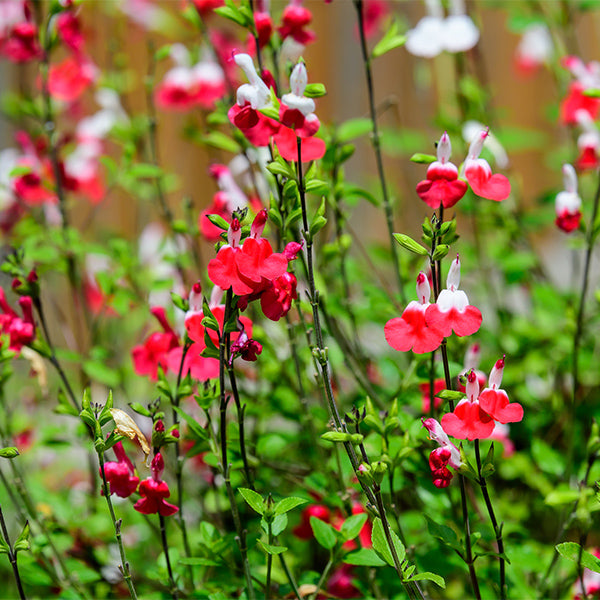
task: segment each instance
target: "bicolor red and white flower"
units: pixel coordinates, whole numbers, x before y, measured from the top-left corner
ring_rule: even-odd
[[[521,421],[523,417],[523,407],[518,403],[511,403],[505,390],[500,388],[505,362],[504,357],[496,362],[490,374],[488,381],[488,386],[479,394],[479,402],[482,409],[486,412],[496,421],[502,424],[517,422]]]
[[[432,306],[429,301],[431,293],[429,282],[425,274],[421,271],[417,277],[417,283],[416,287],[418,300],[410,302],[400,317],[393,318],[386,323],[384,330],[386,340],[391,347],[399,351],[408,351],[412,349],[417,354],[426,353],[435,350],[441,345],[444,335],[441,329],[433,324],[430,326],[426,321],[426,311]]]
[[[464,196],[468,187],[465,181],[458,179],[458,168],[449,160],[451,153],[451,143],[448,134],[444,132],[437,146],[437,160],[428,166],[426,179],[420,182],[416,188],[417,195],[430,207],[435,210],[441,207],[448,208],[453,206]]]
[[[131,496],[137,489],[139,482],[139,478],[135,474],[135,470],[133,464],[127,455],[123,447],[122,442],[118,442],[112,447],[117,458],[117,461],[109,461],[104,464],[104,471],[107,482],[109,485],[109,492],[123,498]]]
[[[443,488],[448,487],[453,477],[453,473],[448,468],[458,469],[462,464],[459,450],[450,440],[447,434],[437,420],[433,418],[422,419],[423,425],[427,430],[431,439],[438,443],[439,447],[431,452],[429,459],[429,463],[432,473],[432,479],[435,486],[439,488]]]
[[[470,146],[467,157],[464,164],[464,175],[475,194],[484,198],[499,201],[505,200],[510,194],[511,188],[509,180],[503,174],[493,174],[490,166],[487,160],[479,157],[483,148],[484,143],[489,134],[489,129],[484,129],[473,140]]]
[[[564,190],[558,193],[555,200],[556,222],[557,227],[566,233],[569,233],[579,228],[582,215],[581,211],[582,201],[577,191],[578,185],[576,172],[572,165],[566,164],[563,167],[563,176]]]
[[[29,345],[35,338],[35,324],[33,314],[33,308],[32,298],[28,296],[21,296],[18,301],[23,316],[19,317],[17,313],[10,305],[7,300],[3,289],[0,287],[0,309],[2,312],[0,315],[0,334],[8,335],[9,339],[9,349],[19,353],[23,346]]]
[[[590,89],[596,89],[600,88],[600,63],[595,61],[585,64],[578,56],[566,56],[562,62],[563,66],[569,70],[575,79],[569,86],[567,94],[561,103],[560,108],[560,119],[563,124],[572,125],[577,124],[577,111],[582,110],[586,111],[592,120],[596,120],[600,113],[600,98],[585,95],[584,92]]]
[[[460,261],[457,253],[456,259],[452,261],[447,278],[447,287],[438,296],[436,303],[428,306],[425,313],[425,320],[428,327],[440,332],[443,337],[449,337],[453,332],[459,337],[471,335],[480,329],[482,321],[482,315],[478,308],[469,304],[468,298],[465,292],[459,289],[460,281]]]

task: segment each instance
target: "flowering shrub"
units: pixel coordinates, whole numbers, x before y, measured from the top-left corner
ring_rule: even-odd
[[[501,70],[512,63],[499,46],[490,54],[490,7],[474,2],[428,0],[422,4],[387,1],[145,0],[6,0],[0,3],[0,56],[6,71],[0,107],[13,128],[0,149],[0,224],[3,240],[0,312],[0,540],[2,595],[8,598],[403,598],[591,598],[599,593],[600,378],[596,365],[600,299],[594,253],[600,220],[600,63],[575,53],[578,19],[597,13],[595,3],[495,3],[494,27],[506,23],[517,72],[555,87],[536,107],[540,122],[512,126],[510,111],[499,103]],[[411,80],[397,101],[384,98],[386,68]],[[548,166],[536,192],[524,149]],[[513,79],[514,97],[527,97],[525,79]],[[335,75],[323,67],[335,55]]]

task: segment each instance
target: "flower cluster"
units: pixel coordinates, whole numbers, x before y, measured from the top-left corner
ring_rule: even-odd
[[[429,301],[431,292],[430,284],[426,276],[422,271],[417,278],[417,293],[418,301],[411,301],[401,315],[388,321],[384,328],[385,338],[391,347],[400,351],[412,350],[418,354],[435,351],[441,344],[443,339],[454,333],[459,337],[473,335],[482,324],[482,313],[474,306],[470,305],[466,293],[459,289],[460,279],[460,261],[458,255],[452,263],[447,278],[447,288],[441,291],[436,302],[432,305]]]
[[[304,96],[307,80],[306,67],[300,62],[294,68],[290,76],[291,92],[282,96],[279,116],[280,122],[266,116],[259,111],[270,105],[271,95],[268,86],[257,73],[250,56],[246,54],[236,54],[233,59],[243,70],[250,82],[238,87],[235,103],[228,113],[229,119],[245,136],[255,146],[267,146],[272,138],[281,156],[287,160],[298,161],[298,139],[301,146],[302,162],[322,158],[325,152],[325,144],[323,140],[313,137],[320,127],[320,122],[314,113],[315,105],[313,100]]]
[[[19,317],[15,310],[8,303],[5,296],[4,290],[0,287],[0,309],[3,311],[0,315],[0,333],[9,337],[9,349],[19,353],[22,347],[30,344],[35,338],[35,326],[32,307],[32,298],[29,296],[21,296],[18,301],[23,316]]]

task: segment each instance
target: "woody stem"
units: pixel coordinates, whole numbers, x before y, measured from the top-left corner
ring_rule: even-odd
[[[173,600],[178,600],[178,593],[176,584],[173,575],[169,554],[168,541],[167,542],[166,527],[165,518],[163,515],[159,514],[160,531],[161,535],[161,541],[165,557],[171,590],[171,593]]]

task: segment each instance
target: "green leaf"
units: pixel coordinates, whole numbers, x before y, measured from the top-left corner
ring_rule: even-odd
[[[577,490],[567,489],[555,489],[548,494],[545,498],[545,503],[551,506],[558,506],[572,503],[578,500],[579,496],[579,492]]]
[[[310,516],[310,524],[317,542],[323,547],[330,550],[337,544],[337,538],[336,531],[332,526],[313,516]]]
[[[381,519],[376,518],[372,530],[372,542],[373,548],[382,559],[389,565],[393,567],[395,566],[391,551],[386,538]],[[405,554],[405,548],[395,532],[390,529],[390,534],[397,556],[398,560],[400,563],[404,560]]]
[[[415,254],[422,256],[426,256],[430,253],[426,248],[406,234],[394,233],[393,236],[396,240],[401,246]]]
[[[89,360],[83,363],[83,371],[92,379],[107,386],[117,388],[120,384],[120,377],[118,372],[114,369],[108,366],[104,362]]]
[[[30,550],[29,536],[30,530],[28,521],[26,521],[22,531],[16,540],[13,546],[15,553],[21,550]]]
[[[600,89],[596,88],[590,88],[588,89],[587,89],[582,92],[584,96],[586,96],[594,98],[600,98]]]
[[[173,410],[187,423],[190,432],[196,440],[204,440],[208,439],[208,434],[206,431],[194,418],[179,407],[175,406],[172,406]]]
[[[459,391],[449,390],[443,390],[435,396],[443,400],[448,401],[458,402],[466,397],[465,393]]]
[[[304,96],[310,98],[316,98],[321,97],[327,94],[327,92],[324,84],[320,83],[312,83],[306,85],[304,92]]]
[[[230,20],[243,27],[247,27],[247,19],[241,11],[232,3],[226,2],[227,5],[215,8],[213,11],[214,12],[229,20]]]
[[[274,555],[278,555],[286,551],[289,548],[281,546],[277,546],[265,543],[258,539],[258,544],[267,554]]]
[[[441,244],[437,245],[434,252],[432,256],[432,260],[434,261],[438,261],[445,257],[448,254],[449,250],[449,246],[445,244]]]
[[[128,175],[136,179],[155,178],[161,177],[163,174],[162,168],[156,165],[147,163],[139,163],[131,165],[128,169]]]
[[[240,488],[238,490],[244,499],[250,506],[254,510],[259,514],[264,515],[266,509],[264,501],[261,495],[254,491],[248,488]]]
[[[423,572],[412,576],[406,581],[419,581],[426,580],[431,581],[435,583],[444,590],[446,586],[444,578],[436,574],[429,572]]]
[[[351,442],[354,434],[343,432],[327,432],[323,434],[322,433],[321,438],[327,441],[336,442]]]
[[[208,214],[207,217],[210,222],[214,225],[225,231],[229,230],[229,223],[221,216],[217,214]]]
[[[214,131],[200,138],[200,139],[203,144],[229,152],[237,155],[240,151],[240,147],[238,143],[230,137],[219,131]]]
[[[386,564],[377,554],[372,548],[362,548],[361,549],[350,553],[344,558],[344,562],[348,564],[360,566],[369,566],[376,567],[383,566]]]
[[[267,170],[275,175],[281,175],[291,179],[295,177],[295,173],[291,165],[290,165],[282,158],[278,157],[275,161],[272,162],[267,165]]]
[[[365,513],[361,513],[350,516],[343,523],[340,531],[342,535],[346,540],[350,540],[356,538],[360,532],[368,518],[368,515]]]
[[[10,552],[10,548],[6,541],[4,540],[2,536],[0,536],[0,554],[9,554]]]
[[[439,539],[445,543],[450,547],[460,549],[460,543],[456,532],[451,528],[445,525],[437,523],[427,515],[425,513],[425,517],[427,522],[428,531],[430,535]]]
[[[340,125],[336,132],[336,138],[338,142],[345,143],[351,140],[369,133],[372,131],[372,123],[370,119],[364,118],[357,118],[346,121]]]
[[[398,23],[395,19],[388,30],[380,41],[376,45],[373,49],[372,54],[374,58],[384,55],[391,50],[401,46],[406,42],[406,35],[399,34],[399,27]]]
[[[312,237],[322,229],[327,223],[327,219],[323,216],[316,216],[310,225],[310,236]]]
[[[275,516],[271,525],[272,535],[276,536],[280,534],[284,531],[287,526],[288,522],[287,514],[281,514]]]
[[[565,558],[574,562],[577,563],[579,559],[580,545],[574,542],[567,542],[556,545],[556,549],[559,554]],[[600,573],[600,559],[599,559],[588,551],[583,550],[581,557],[581,566],[597,573]]]
[[[305,190],[307,193],[311,193],[322,196],[329,194],[329,185],[325,182],[317,179],[313,179],[306,184]]]
[[[275,515],[283,514],[288,512],[294,508],[303,504],[307,503],[307,500],[302,498],[296,497],[288,497],[290,498],[285,498],[278,502],[274,507],[273,511]]]
[[[0,449],[0,457],[10,459],[14,458],[19,455],[18,449],[15,447],[5,447]]]
[[[420,153],[414,153],[410,158],[411,161],[420,164],[429,164],[436,161],[437,157],[433,155],[426,154]]]

